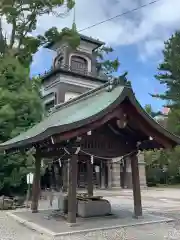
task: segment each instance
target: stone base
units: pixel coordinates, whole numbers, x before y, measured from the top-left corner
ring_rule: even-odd
[[[83,201],[79,200],[78,203],[78,216],[85,218],[90,217],[104,216],[112,214],[111,213],[111,204],[106,200],[93,200]]]
[[[0,210],[6,210],[13,209],[13,203],[14,203],[13,199],[11,199],[7,197],[4,197],[4,196],[0,198]]]
[[[94,218],[89,218],[87,219],[77,218],[77,224],[69,225],[62,217],[56,218],[51,218],[51,219],[44,217],[52,214],[52,210],[46,210],[40,211],[36,214],[33,214],[29,211],[14,211],[7,212],[8,216],[9,216],[18,222],[22,224],[28,228],[38,232],[38,233],[42,234],[42,239],[45,239],[46,235],[49,239],[62,239],[66,240],[73,239],[77,239],[82,240],[87,239],[87,235],[90,239],[94,240],[99,239],[121,239],[127,235],[118,234],[117,236],[117,231],[121,230],[128,227],[145,225],[145,229],[149,228],[147,224],[163,223],[172,222],[173,219],[166,218],[148,214],[145,211],[143,218],[136,219],[131,217],[133,212],[129,211],[130,206],[127,206],[127,208],[123,210],[114,209],[116,217],[112,215],[106,218],[104,217],[96,218],[96,222]],[[151,236],[154,229],[154,224],[152,230],[148,236]],[[141,234],[144,235],[144,229]],[[164,239],[162,238],[156,238],[159,239]],[[163,234],[164,237],[164,231]]]
[[[58,210],[62,211],[63,213],[67,213],[68,211],[68,199],[67,194],[62,194],[58,196]]]

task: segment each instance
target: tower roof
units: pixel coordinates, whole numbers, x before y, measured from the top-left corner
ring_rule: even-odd
[[[93,49],[95,50],[95,49],[100,47],[105,44],[104,42],[99,40],[100,39],[96,39],[82,34],[79,34],[81,40],[84,41],[91,43],[97,46]],[[43,47],[51,49],[58,41],[54,42],[56,41],[52,41],[48,43]]]

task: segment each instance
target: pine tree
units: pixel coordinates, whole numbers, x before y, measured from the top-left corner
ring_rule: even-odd
[[[161,99],[166,100],[168,105],[172,107],[179,106],[180,104],[180,31],[179,31],[174,34],[173,34],[169,40],[165,42],[164,51],[163,50],[164,61],[160,64],[158,68],[159,72],[155,77],[160,83],[166,85],[167,89],[164,94],[157,95],[153,95],[153,96],[161,98]]]
[[[165,42],[163,53],[164,58],[163,62],[159,65],[158,69],[159,73],[155,76],[158,81],[166,86],[166,90],[163,94],[153,95],[151,96],[156,97],[157,97],[166,101],[166,105],[171,108],[170,109],[170,113],[168,115],[167,124],[167,128],[171,131],[179,135],[180,133],[180,31],[175,32],[172,36],[171,36],[169,40]]]

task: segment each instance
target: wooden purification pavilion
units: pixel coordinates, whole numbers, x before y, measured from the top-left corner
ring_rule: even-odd
[[[138,162],[137,154],[139,150],[159,148],[171,148],[180,143],[180,139],[162,127],[156,122],[145,112],[136,99],[132,88],[128,85],[120,83],[119,79],[114,79],[103,85],[82,95],[56,107],[50,115],[26,132],[0,145],[0,150],[4,150],[5,153],[31,149],[33,146],[36,150],[35,155],[35,168],[32,199],[32,212],[38,212],[39,186],[40,178],[41,158],[66,156],[62,160],[62,165],[65,167],[68,161],[69,166],[68,207],[68,212],[67,219],[69,223],[76,223],[76,208],[77,164],[79,160],[87,161],[88,177],[88,182],[87,186],[89,195],[93,195],[92,172],[92,157],[94,157],[94,162],[97,157],[112,158],[123,156],[127,154],[131,160],[132,176],[134,203],[134,214],[136,218],[142,215],[141,193],[140,188]]]

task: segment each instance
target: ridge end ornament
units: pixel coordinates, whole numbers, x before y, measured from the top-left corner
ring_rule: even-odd
[[[108,82],[107,91],[110,92],[117,86],[120,85],[130,87],[131,85],[129,81],[128,81],[126,77],[128,73],[129,72],[125,72],[124,74],[118,77],[115,77],[115,78],[111,76],[109,77]]]

